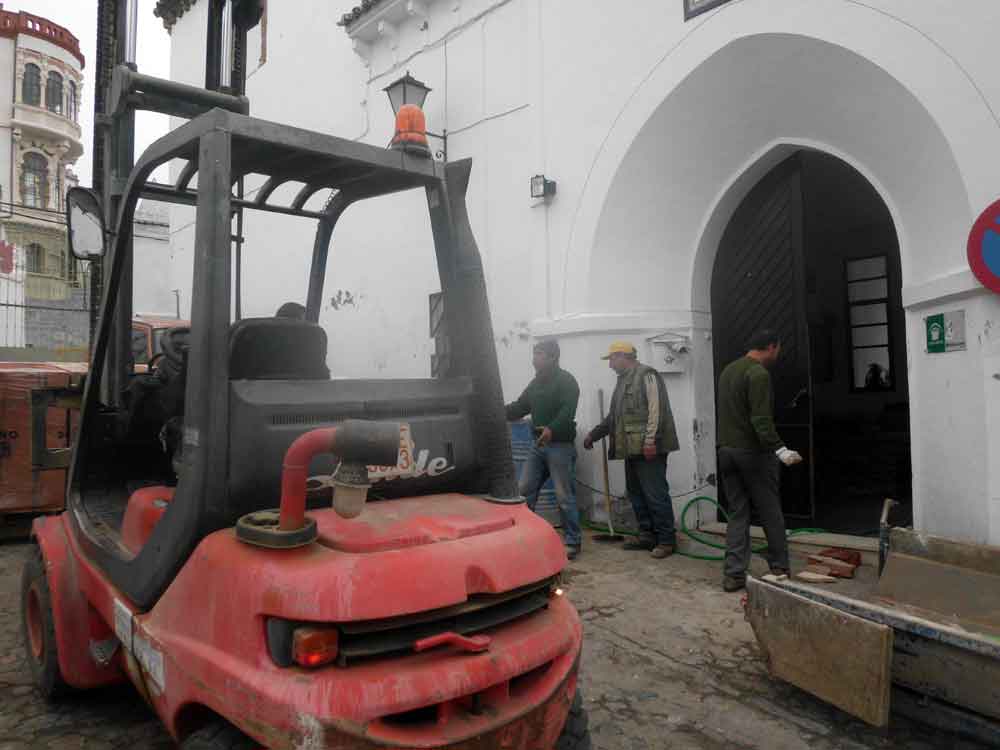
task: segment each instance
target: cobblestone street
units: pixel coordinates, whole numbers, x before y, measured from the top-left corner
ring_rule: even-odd
[[[888,732],[874,730],[794,688],[769,680],[749,627],[743,620],[739,594],[725,594],[719,589],[717,565],[676,556],[659,562],[644,555],[591,543],[568,572],[565,587],[581,612],[587,627],[582,681],[596,749],[622,750],[765,748],[769,750],[858,750],[865,748],[920,750],[973,750],[980,747],[896,718]],[[24,543],[0,543],[0,750],[25,750],[32,748],[107,750],[114,748],[170,748],[173,744],[131,687],[74,696],[56,705],[47,705],[33,690],[23,656],[19,608],[20,569],[29,547]]]

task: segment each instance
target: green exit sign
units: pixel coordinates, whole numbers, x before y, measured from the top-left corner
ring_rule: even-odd
[[[928,316],[925,318],[926,340],[926,352],[931,353],[940,353],[960,351],[966,350],[966,327],[964,310],[958,310]]]
[[[925,318],[926,330],[926,349],[928,353],[944,353],[946,349],[945,329],[944,314],[936,314]]]

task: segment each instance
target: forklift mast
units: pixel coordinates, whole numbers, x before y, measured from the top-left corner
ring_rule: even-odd
[[[136,50],[138,31],[138,0],[98,0],[95,118],[93,145],[93,188],[104,200],[106,226],[114,226],[121,204],[122,192],[135,163],[135,112],[141,110],[189,118],[215,107],[248,115],[250,105],[244,95],[246,71],[246,41],[248,31],[260,22],[265,0],[209,0],[205,80],[203,90],[141,75],[136,67]],[[108,354],[106,376],[102,383],[102,401],[120,407],[123,392],[133,366],[130,338],[132,311],[133,270],[129,262],[123,269],[114,315],[114,334]],[[94,263],[91,292],[91,340],[95,341],[104,283],[103,259]],[[237,224],[242,228],[242,208],[237,208]],[[126,251],[131,258],[131,241]],[[242,194],[242,179],[237,189]]]

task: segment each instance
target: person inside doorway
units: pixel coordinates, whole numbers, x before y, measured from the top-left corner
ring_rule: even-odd
[[[530,413],[536,438],[526,461],[520,481],[519,491],[526,499],[529,507],[534,511],[540,490],[548,478],[552,478],[564,533],[567,559],[575,559],[581,550],[582,536],[579,514],[575,493],[576,433],[575,416],[579,399],[579,386],[573,375],[559,367],[560,349],[556,339],[541,340],[534,346],[532,363],[536,374],[519,398],[506,406],[507,420],[518,420]]]
[[[300,320],[305,320],[306,308],[299,303],[290,301],[282,304],[276,312],[275,317],[282,318],[286,318]]]
[[[652,557],[660,559],[672,555],[676,547],[675,519],[666,474],[668,453],[680,448],[665,384],[656,369],[638,362],[636,348],[629,342],[619,341],[611,344],[608,354],[603,357],[618,376],[608,415],[584,439],[584,448],[590,451],[594,442],[607,436],[609,440],[609,459],[624,459],[627,492],[639,525],[638,539],[626,541],[624,547],[629,550],[649,550]]]
[[[786,447],[776,430],[774,420],[774,400],[769,369],[777,364],[781,350],[781,340],[776,331],[762,330],[751,338],[747,354],[726,366],[720,376],[718,387],[719,472],[729,507],[723,585],[724,591],[731,592],[744,588],[751,555],[750,534],[750,508],[751,502],[760,516],[766,537],[768,559],[771,575],[787,577],[790,569],[787,539],[780,495],[780,463],[789,466],[802,462],[801,454]]]

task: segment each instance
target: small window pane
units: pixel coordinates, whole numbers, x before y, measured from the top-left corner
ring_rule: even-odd
[[[885,256],[875,257],[852,261],[847,262],[847,281],[852,281],[877,277],[886,276],[886,260]]]
[[[63,111],[63,77],[58,73],[53,71],[48,74],[46,90],[46,105],[49,110],[61,115]]]
[[[852,343],[854,347],[858,347],[879,346],[888,344],[888,326],[872,326],[868,327],[852,328]]]
[[[887,306],[884,302],[878,304],[853,306],[849,309],[851,318],[850,323],[852,326],[863,325],[867,325],[879,323],[888,323],[887,310]]]
[[[28,246],[26,255],[27,259],[26,263],[28,272],[39,274],[44,273],[44,250],[40,244],[33,243]]]
[[[892,374],[889,369],[889,350],[887,346],[873,349],[862,349],[853,351],[854,388],[865,390],[880,391],[889,390],[892,386]]]
[[[848,297],[850,302],[887,298],[888,294],[888,282],[886,278],[850,283],[848,285]]]
[[[132,328],[132,352],[135,364],[147,364],[149,360],[147,348],[147,336],[145,330]]]
[[[25,64],[22,86],[22,101],[26,104],[37,106],[40,104],[41,86],[41,73],[39,67],[31,63]]]

